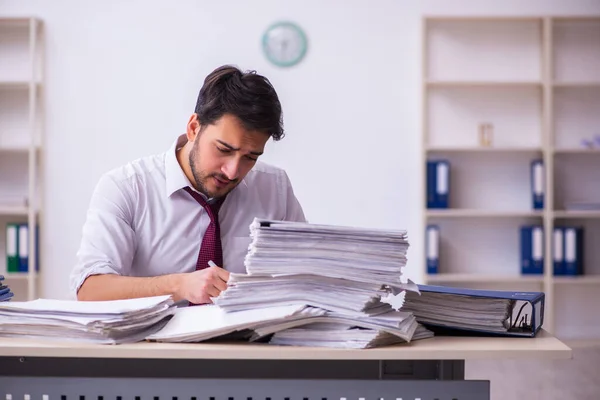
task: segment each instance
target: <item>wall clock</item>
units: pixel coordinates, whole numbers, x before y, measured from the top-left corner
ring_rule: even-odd
[[[288,67],[296,65],[302,60],[306,53],[307,49],[307,38],[303,30],[297,25],[291,22],[279,22],[268,27],[263,36],[262,41],[262,48],[265,55],[269,61],[275,65],[282,67]]]

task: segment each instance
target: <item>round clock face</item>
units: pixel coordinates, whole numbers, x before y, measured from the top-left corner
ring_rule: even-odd
[[[301,28],[294,24],[289,22],[280,22],[269,27],[263,37],[262,45],[265,55],[273,64],[284,67],[292,66],[301,61],[305,54],[307,49],[307,40],[305,35]]]

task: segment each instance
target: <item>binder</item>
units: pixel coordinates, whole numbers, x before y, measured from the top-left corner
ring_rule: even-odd
[[[427,202],[427,208],[436,208],[437,201],[436,190],[436,161],[427,161],[427,190],[426,194]]]
[[[6,224],[6,248],[7,268],[7,272],[11,273],[19,271],[18,244],[18,224]]]
[[[543,227],[535,225],[533,226],[523,226],[520,230],[520,236],[521,270],[522,274],[528,275],[533,274],[543,274],[544,266],[544,240]]]
[[[555,227],[553,230],[553,272],[555,276],[565,275],[565,271],[564,244],[564,229],[561,227]]]
[[[19,263],[18,272],[28,272],[29,254],[29,247],[28,226],[25,224],[20,224],[18,227],[18,255]]]
[[[29,272],[29,229],[28,224],[17,224],[18,238],[18,250],[17,254],[18,266],[18,272]],[[36,224],[35,236],[36,250],[35,254],[36,258],[34,263],[36,271],[39,271],[39,228]]]
[[[426,231],[426,252],[427,274],[437,274],[439,271],[439,227],[436,225],[428,225]]]
[[[448,160],[427,160],[427,208],[444,209],[449,207],[450,175],[450,164]]]
[[[14,295],[8,286],[2,283],[3,279],[4,281],[4,276],[0,274],[0,302],[7,301],[9,301],[11,297],[15,296]]]
[[[580,227],[566,227],[564,230],[564,271],[565,275],[571,275],[571,276],[583,274],[583,229]]]
[[[545,292],[518,292],[494,290],[487,290],[428,285],[417,285],[421,293],[434,293],[443,295],[445,303],[450,307],[453,302],[460,302],[466,311],[469,305],[474,309],[478,308],[479,300],[491,299],[506,300],[509,308],[509,312],[505,321],[506,331],[502,332],[492,329],[469,327],[464,326],[449,317],[444,324],[439,323],[421,322],[417,316],[417,321],[437,333],[456,334],[464,333],[469,334],[478,334],[498,336],[534,337],[541,328],[544,321]],[[441,311],[438,315],[444,315]]]
[[[437,208],[448,208],[449,204],[449,196],[450,174],[450,166],[448,160],[442,160],[437,162],[436,169],[436,188],[437,204]]]
[[[543,160],[535,160],[531,162],[531,180],[532,202],[533,209],[540,210],[544,209],[545,185],[545,177]]]

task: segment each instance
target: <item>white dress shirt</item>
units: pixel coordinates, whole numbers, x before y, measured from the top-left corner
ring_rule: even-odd
[[[92,196],[83,231],[76,265],[71,274],[70,287],[74,295],[88,276],[98,274],[114,274],[143,277],[194,271],[203,236],[210,222],[209,216],[201,205],[182,188],[192,186],[177,161],[176,150],[185,144],[186,138],[182,134],[166,153],[139,159],[103,175],[99,181]],[[279,220],[305,221],[304,213],[294,194],[290,181],[283,170],[258,161],[239,185],[228,194],[219,212],[219,216],[223,253],[223,267],[230,272],[245,273],[244,259],[250,243],[249,226],[255,217]]]

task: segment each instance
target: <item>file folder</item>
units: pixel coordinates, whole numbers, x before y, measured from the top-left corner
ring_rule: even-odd
[[[540,210],[544,208],[545,186],[545,181],[544,165],[542,160],[534,160],[531,164],[531,181],[532,199],[532,203],[533,209]]]
[[[439,227],[436,225],[428,225],[426,232],[426,252],[427,274],[437,274],[439,271]]]
[[[568,227],[564,229],[564,271],[565,275],[579,275],[583,274],[583,229],[579,227]]]
[[[427,208],[443,209],[449,207],[450,175],[450,164],[448,160],[427,160]]]
[[[18,247],[17,255],[18,265],[18,272],[29,272],[29,229],[28,224],[17,224]],[[36,247],[35,256],[35,261],[34,266],[36,271],[39,271],[39,228],[36,224],[35,237],[35,243]]]
[[[19,266],[18,268],[19,272],[28,272],[29,254],[29,246],[28,227],[25,223],[18,226],[18,250]]]
[[[426,192],[427,204],[427,208],[436,208],[437,201],[436,190],[436,161],[427,161],[427,185]]]
[[[498,336],[534,337],[541,328],[544,321],[545,293],[541,292],[518,292],[494,290],[487,290],[425,285],[418,285],[419,290],[423,293],[435,293],[444,295],[448,304],[455,302],[461,302],[465,304],[470,304],[472,308],[477,308],[478,300],[490,299],[507,300],[509,312],[504,322],[506,332],[499,332],[493,329],[480,328],[471,328],[463,326],[459,323],[453,323],[451,318],[447,318],[447,323],[441,324],[428,323],[417,320],[428,328],[439,334],[478,334]],[[465,303],[463,299],[470,299],[469,303]],[[468,308],[464,307],[465,312],[468,312]]]
[[[19,272],[18,244],[18,224],[6,224],[6,250],[7,268],[7,272]]]
[[[564,229],[561,227],[555,227],[553,231],[553,272],[555,276],[565,275],[565,271],[564,264],[565,261],[564,256]]]
[[[544,241],[543,226],[523,226],[520,230],[521,252],[521,272],[526,275],[533,274],[543,274],[544,266]]]

